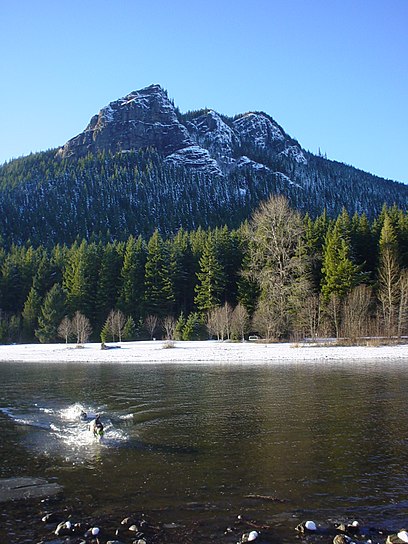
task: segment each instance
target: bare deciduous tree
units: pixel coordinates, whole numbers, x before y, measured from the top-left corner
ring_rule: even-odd
[[[398,330],[397,332],[399,337],[408,334],[408,269],[403,269],[400,276],[399,283],[399,297],[398,324]]]
[[[248,330],[249,316],[247,311],[245,307],[240,303],[235,307],[232,313],[231,320],[231,332],[235,337],[244,341],[245,335]]]
[[[66,315],[61,322],[58,328],[58,335],[59,337],[64,339],[66,343],[68,343],[68,339],[72,336],[73,330],[72,324],[70,319]]]
[[[122,337],[126,322],[126,318],[124,314],[119,310],[114,310],[112,309],[109,314],[105,323],[104,328],[106,334],[110,332],[110,334],[114,343],[117,337],[119,342],[122,342]]]
[[[158,322],[158,317],[155,315],[150,314],[145,318],[144,323],[145,327],[147,330],[149,334],[151,339],[153,339],[154,331],[156,330]]]
[[[119,342],[123,341],[122,340],[123,332],[126,322],[126,318],[122,311],[120,310],[116,310],[114,316],[114,322],[116,333],[118,336]]]
[[[339,295],[333,292],[330,296],[330,298],[325,308],[325,317],[327,318],[331,331],[335,333],[336,338],[340,338],[341,311],[342,313],[342,303],[341,299]]]
[[[309,337],[313,339],[316,338],[319,332],[321,319],[321,298],[316,294],[311,294],[305,298],[300,308],[299,309],[295,318],[294,328],[295,336],[300,337]]]
[[[73,332],[76,336],[77,340],[77,344],[83,344],[87,342],[92,332],[92,328],[89,319],[78,311],[77,311],[74,316],[72,320],[72,328]]]
[[[309,270],[309,261],[304,250],[304,225],[300,214],[290,209],[288,202],[283,196],[274,196],[260,206],[246,231],[248,241],[250,268],[247,276],[259,285],[261,293],[262,303],[257,310],[262,316],[266,313],[273,315],[273,336],[279,338],[287,336],[290,332],[292,324],[291,320],[296,313],[301,302],[310,291]],[[266,304],[271,307],[266,311]]]
[[[227,337],[225,338],[230,339],[231,335],[231,329],[232,315],[233,311],[232,307],[229,303],[225,302],[224,306],[221,309],[221,321],[223,329],[222,330],[222,338]]]
[[[261,299],[258,304],[252,319],[252,325],[255,330],[264,338],[268,341],[276,340],[278,336],[277,337],[278,326],[276,316],[272,307],[269,303]]]
[[[358,285],[347,295],[344,301],[342,309],[342,335],[348,338],[357,338],[365,336],[369,333],[370,323],[370,307],[372,303],[372,288],[365,285]]]
[[[219,325],[220,319],[220,307],[215,307],[207,312],[207,325],[206,323],[207,328],[210,338],[216,335],[218,340],[220,340],[220,323]]]
[[[163,320],[163,327],[165,331],[167,341],[168,340],[173,340],[174,338],[175,331],[176,325],[176,321],[174,317],[169,315],[170,316],[166,316]]]
[[[222,307],[218,306],[207,312],[207,328],[210,336],[217,335],[217,339],[220,340],[229,339],[231,335],[231,328],[232,316],[233,310],[230,304],[226,302]]]

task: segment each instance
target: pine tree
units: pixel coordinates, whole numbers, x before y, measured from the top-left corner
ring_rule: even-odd
[[[329,223],[328,221],[326,212],[325,211],[313,221],[307,213],[304,218],[305,234],[305,248],[309,256],[310,262],[311,280],[313,288],[317,292],[319,291],[322,277],[321,273],[323,253],[323,246]]]
[[[194,301],[194,287],[196,283],[196,277],[195,275],[197,262],[193,255],[189,239],[189,235],[181,228],[170,243],[169,252],[169,271],[172,278],[172,283],[174,287],[174,311],[177,315],[180,312],[189,313],[193,307]]]
[[[3,263],[1,271],[0,284],[1,289],[0,294],[0,308],[6,312],[21,311],[31,286],[31,278],[27,277],[25,263],[25,250],[14,245],[6,256]]]
[[[65,303],[65,296],[60,284],[55,284],[46,295],[40,313],[38,321],[38,328],[34,333],[41,343],[46,343],[55,342],[58,337],[58,328],[66,312]]]
[[[64,270],[63,281],[63,286],[67,296],[67,304],[71,315],[77,310],[89,318],[95,319],[95,302],[97,287],[97,278],[100,265],[100,253],[95,244],[87,244],[84,240],[79,246],[73,245],[70,251],[67,264]]]
[[[183,340],[183,336],[184,328],[186,324],[186,319],[182,311],[176,322],[174,336],[175,340]]]
[[[336,221],[335,225],[327,234],[324,248],[322,272],[323,277],[322,282],[322,293],[325,299],[329,300],[331,295],[334,294],[342,300],[359,281],[361,268],[353,263],[350,253],[351,253],[350,243],[343,225],[341,221]]]
[[[378,296],[381,303],[384,322],[384,333],[389,336],[396,334],[397,320],[397,311],[399,295],[399,290],[400,268],[398,260],[398,244],[394,229],[391,223],[390,217],[386,215],[384,220],[379,243],[379,260],[378,279],[379,285]]]
[[[122,269],[121,272],[121,288],[119,296],[118,305],[126,315],[131,315],[137,322],[143,314],[144,290],[144,280],[146,261],[146,251],[144,243],[141,236],[136,239],[130,235],[126,244]]]
[[[38,293],[40,297],[44,297],[46,293],[52,286],[56,282],[61,282],[61,270],[59,270],[48,253],[44,249],[41,253],[39,261],[37,270],[36,270],[32,281],[32,285]]]
[[[206,333],[205,326],[202,315],[196,312],[192,312],[188,316],[184,327],[182,336],[182,340],[186,341],[190,340],[202,340],[206,338]]]
[[[96,306],[97,314],[96,319],[99,324],[103,323],[110,309],[116,306],[119,290],[120,292],[120,275],[122,264],[121,245],[109,243],[101,249],[101,259],[97,285]]]
[[[145,286],[144,305],[145,313],[150,315],[163,316],[170,312],[174,301],[174,293],[169,275],[168,264],[168,257],[165,245],[162,238],[157,230],[156,230],[149,240],[147,248],[147,256],[145,268]]]
[[[377,260],[378,248],[377,250],[375,239],[369,222],[367,217],[364,213],[360,215],[356,214],[352,217],[351,232],[351,244],[353,248],[353,252],[355,257],[356,263],[362,265],[362,270],[372,277],[372,273],[375,269]]]
[[[136,339],[137,329],[136,331],[136,326],[134,320],[132,316],[129,316],[125,324],[123,331],[123,340],[126,341],[131,341]]]
[[[197,307],[201,312],[205,312],[221,304],[222,295],[224,292],[226,281],[225,271],[220,261],[214,236],[210,232],[202,255],[199,261],[200,271],[197,273],[198,283],[195,288],[196,295],[195,298],[195,303]]]
[[[38,320],[40,312],[41,303],[41,299],[36,289],[32,287],[29,293],[22,312],[23,324],[23,336],[25,340],[34,340],[35,330],[38,324]]]
[[[260,294],[260,290],[258,282],[253,278],[251,276],[251,270],[250,255],[247,248],[242,259],[242,264],[239,270],[239,275],[237,281],[238,302],[244,306],[251,318],[256,308],[258,299]]]

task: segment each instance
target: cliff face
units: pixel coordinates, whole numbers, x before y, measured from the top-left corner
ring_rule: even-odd
[[[100,151],[123,152],[153,147],[162,154],[166,162],[210,174],[222,175],[242,166],[259,168],[259,162],[243,154],[242,149],[248,150],[252,155],[286,156],[301,164],[306,164],[307,160],[303,151],[298,143],[287,135],[282,128],[267,115],[261,112],[244,114],[234,119],[227,119],[213,110],[209,110],[186,116],[179,114],[163,89],[158,85],[152,85],[144,89],[133,92],[123,98],[109,104],[93,117],[84,131],[69,141],[58,151],[58,155],[64,158],[72,157],[76,158]]]
[[[90,152],[107,151],[113,152],[133,150],[151,146],[166,155],[179,149],[194,144],[185,127],[178,121],[175,109],[169,100],[164,90],[159,85],[153,85],[145,89],[133,92],[123,98],[111,103],[94,116],[84,131],[69,141],[58,152],[63,157],[78,157],[83,156]]]

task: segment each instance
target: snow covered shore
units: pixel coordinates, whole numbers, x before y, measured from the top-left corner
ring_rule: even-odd
[[[143,364],[154,363],[184,363],[193,364],[220,363],[224,364],[317,362],[370,360],[379,361],[394,361],[408,359],[408,345],[369,347],[318,346],[311,344],[268,344],[248,342],[244,343],[232,343],[212,341],[182,342],[174,342],[174,347],[167,347],[168,343],[164,341],[142,341],[138,342],[124,342],[120,344],[110,344],[110,346],[120,346],[120,349],[101,350],[100,343],[90,343],[78,348],[75,344],[58,344],[0,345],[0,362],[44,362],[67,363],[71,362]]]

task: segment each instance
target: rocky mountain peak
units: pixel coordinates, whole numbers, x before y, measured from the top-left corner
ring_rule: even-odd
[[[249,167],[259,163],[260,153],[265,153],[268,157],[281,155],[300,164],[306,164],[307,160],[299,144],[288,136],[284,131],[273,119],[263,112],[249,112],[232,119],[224,116],[211,109],[207,109],[183,115],[178,112],[168,97],[167,93],[160,85],[154,84],[140,90],[134,91],[102,108],[98,114],[93,117],[84,131],[66,143],[57,153],[62,157],[79,157],[100,151],[121,152],[154,146],[166,162],[213,175],[226,173],[245,164]]]
[[[158,85],[152,85],[138,91],[134,91],[124,97],[109,104],[93,117],[84,132],[67,142],[59,151],[61,157],[83,156],[90,152],[109,151],[114,153],[120,151],[128,151],[151,146],[166,154],[172,153],[176,150],[193,144],[185,127],[178,121],[175,108],[168,98],[167,93]]]

